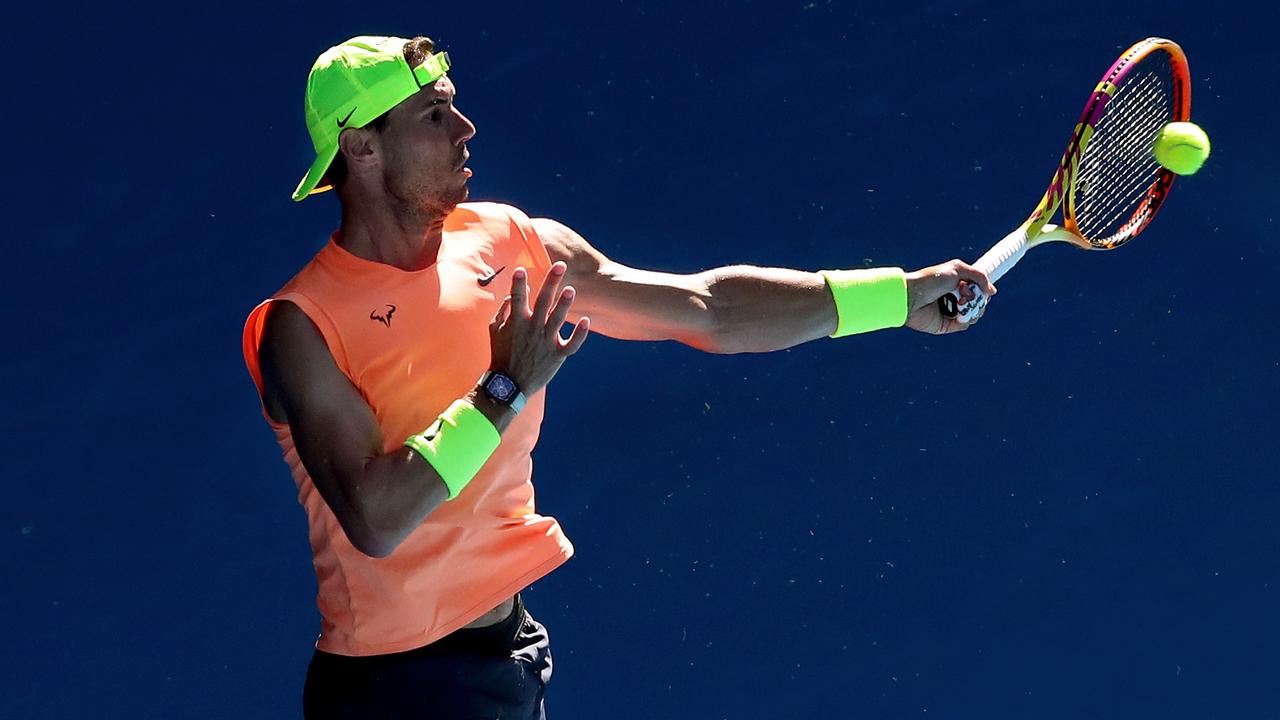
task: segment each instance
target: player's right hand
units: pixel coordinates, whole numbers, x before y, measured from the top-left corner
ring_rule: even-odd
[[[549,270],[533,307],[529,306],[529,286],[526,269],[518,266],[512,274],[511,295],[507,297],[490,324],[492,356],[490,369],[507,373],[528,397],[543,388],[554,376],[567,357],[575,353],[584,344],[589,332],[589,319],[582,316],[567,339],[561,337],[560,330],[576,295],[572,286],[560,287],[566,271],[565,262],[555,262]]]
[[[945,334],[967,330],[977,317],[966,323],[943,316],[937,305],[937,299],[948,293],[956,293],[962,304],[974,298],[974,288],[979,288],[989,297],[996,293],[996,288],[987,275],[973,266],[956,259],[906,274],[908,297],[908,315],[906,327],[931,334]]]

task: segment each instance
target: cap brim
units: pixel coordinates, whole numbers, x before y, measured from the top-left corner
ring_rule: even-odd
[[[310,195],[319,193],[331,189],[330,185],[318,186],[336,156],[338,149],[336,145],[319,153],[312,165],[293,193],[292,198],[295,202],[303,200]]]

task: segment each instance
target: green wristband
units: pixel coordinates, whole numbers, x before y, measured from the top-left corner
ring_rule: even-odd
[[[903,326],[907,317],[907,291],[904,271],[897,267],[850,270],[820,270],[834,298],[838,317],[838,328],[830,337],[835,338],[887,328]]]
[[[404,444],[418,452],[436,471],[444,482],[449,491],[448,500],[454,499],[480,470],[500,443],[500,434],[487,417],[467,401],[461,399],[454,402],[428,429],[407,439]]]

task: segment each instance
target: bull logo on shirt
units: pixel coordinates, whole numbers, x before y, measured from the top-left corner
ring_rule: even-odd
[[[386,309],[381,315],[377,309],[371,311],[369,318],[372,320],[378,321],[389,327],[391,323],[393,315],[396,310],[396,306],[391,304],[385,305]]]

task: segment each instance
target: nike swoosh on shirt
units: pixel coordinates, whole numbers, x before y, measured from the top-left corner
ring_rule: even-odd
[[[496,271],[491,275],[487,277],[478,278],[477,281],[480,287],[486,287],[506,268],[504,266]]]

